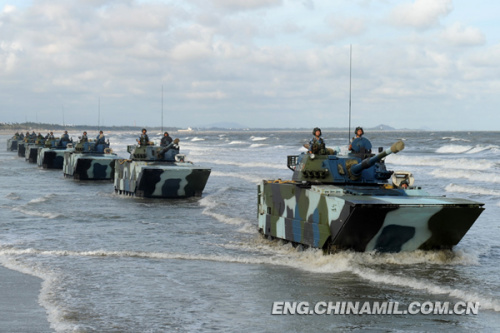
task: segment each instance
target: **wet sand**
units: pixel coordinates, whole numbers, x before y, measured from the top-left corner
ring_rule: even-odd
[[[38,302],[42,279],[28,275],[0,266],[0,332],[9,332],[38,333],[55,332],[50,327],[45,310]]]

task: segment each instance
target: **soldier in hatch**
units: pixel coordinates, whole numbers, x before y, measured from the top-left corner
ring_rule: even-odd
[[[308,153],[318,154],[322,154],[322,155],[326,153],[325,145],[323,140],[321,136],[321,129],[317,127],[315,128],[314,128],[312,133],[314,136],[310,141],[308,146],[305,147],[308,149]]]
[[[88,138],[87,133],[88,132],[84,131],[82,136],[80,140],[81,144],[82,143],[88,142]]]
[[[357,127],[354,132],[356,136],[353,140],[349,147],[349,150],[354,153],[359,153],[370,154],[372,146],[371,142],[367,139],[363,137],[364,133],[364,131],[362,127]]]
[[[148,134],[147,136],[147,131],[144,127],[142,130],[142,134],[138,140],[137,140],[140,145],[140,146],[147,145],[148,145],[149,139]]]
[[[96,145],[101,144],[105,144],[105,137],[102,130],[98,133],[100,134],[96,137]]]

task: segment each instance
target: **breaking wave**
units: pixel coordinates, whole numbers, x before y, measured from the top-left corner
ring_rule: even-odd
[[[493,168],[495,165],[495,163],[489,160],[481,159],[449,159],[429,158],[411,157],[405,156],[391,155],[386,158],[387,163],[400,165],[405,166],[427,166],[445,168],[453,169],[476,170],[483,170]]]
[[[250,139],[253,141],[262,141],[267,139],[267,137],[256,137],[252,136]]]
[[[500,191],[491,189],[482,188],[474,186],[467,186],[461,185],[451,184],[447,186],[446,185],[445,190],[448,192],[461,193],[465,193],[481,195],[494,196],[500,196]]]

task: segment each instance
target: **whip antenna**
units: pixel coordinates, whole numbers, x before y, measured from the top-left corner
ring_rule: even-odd
[[[350,72],[349,91],[349,123],[348,134],[348,138],[349,144],[351,141],[350,137],[351,131],[351,95],[352,77],[352,44],[350,44]]]

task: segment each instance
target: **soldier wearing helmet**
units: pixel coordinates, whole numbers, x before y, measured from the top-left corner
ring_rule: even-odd
[[[140,137],[137,141],[139,142],[140,146],[147,145],[149,141],[149,138],[147,134],[147,131],[144,127],[142,130],[142,133]]]
[[[363,128],[358,126],[355,130],[354,132],[356,136],[353,140],[349,147],[349,150],[354,153],[359,153],[370,154],[372,146],[370,141],[362,136],[365,134]]]
[[[317,127],[313,129],[312,133],[314,137],[310,140],[308,148],[308,153],[319,154],[324,154],[326,153],[325,146],[324,142],[321,136],[321,129]]]

